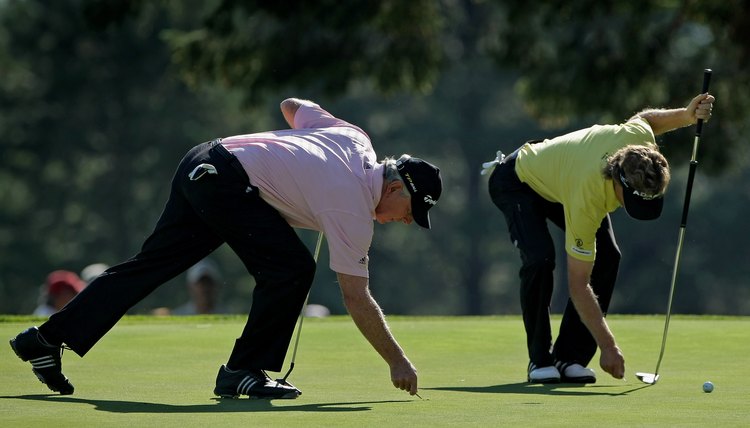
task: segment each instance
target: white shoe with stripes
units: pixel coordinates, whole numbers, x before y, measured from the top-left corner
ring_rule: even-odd
[[[565,362],[558,361],[554,363],[561,375],[561,381],[565,383],[577,383],[581,384],[594,383],[596,382],[596,375],[594,370],[577,363]]]
[[[556,367],[554,366],[537,367],[534,363],[530,362],[528,368],[528,372],[527,379],[529,383],[540,383],[544,384],[549,383],[558,383],[560,380],[560,373]]]

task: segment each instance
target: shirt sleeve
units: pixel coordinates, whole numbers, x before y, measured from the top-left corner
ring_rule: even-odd
[[[322,108],[317,104],[307,101],[302,103],[295,114],[294,121],[294,129],[300,129],[323,128],[335,126],[348,125],[345,121],[337,118]]]
[[[642,142],[644,142],[648,145],[654,147],[656,146],[655,139],[651,126],[647,120],[639,116],[621,125],[626,129],[628,133],[632,134],[635,136],[645,138]]]
[[[578,210],[572,211],[566,208],[565,213],[566,230],[565,233],[565,245],[566,253],[574,258],[582,261],[593,262],[596,256],[596,232],[600,226],[601,220],[597,221],[588,213],[583,210]]]
[[[374,232],[373,219],[365,218],[348,213],[335,211],[327,211],[319,216],[328,245],[330,261],[329,265],[333,271],[354,276],[369,278],[369,250]]]

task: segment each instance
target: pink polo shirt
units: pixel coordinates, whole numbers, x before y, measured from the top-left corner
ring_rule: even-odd
[[[313,102],[300,106],[295,115],[293,129],[234,136],[222,139],[222,144],[240,160],[252,184],[259,188],[261,197],[280,212],[292,227],[321,231],[325,234],[330,256],[330,268],[336,272],[368,278],[368,252],[371,244],[374,227],[375,208],[381,198],[383,179],[383,165],[379,164],[370,140],[366,133],[356,126],[335,117]]]

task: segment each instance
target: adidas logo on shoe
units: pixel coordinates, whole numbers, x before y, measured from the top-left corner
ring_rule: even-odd
[[[528,368],[528,374],[527,378],[528,382],[533,383],[557,383],[560,381],[561,377],[560,373],[556,367],[554,366],[537,367],[533,362],[530,362]]]
[[[565,363],[565,362],[558,361],[554,363],[561,375],[561,381],[567,383],[577,383],[581,384],[594,383],[596,382],[596,375],[593,369],[585,367],[578,363],[572,362]]]
[[[254,371],[248,370],[229,370],[226,365],[222,365],[217,375],[216,386],[214,390],[214,394],[223,398],[239,398],[242,394],[251,398],[272,399],[293,399],[301,395],[301,391],[290,384],[272,380],[261,370]]]
[[[23,361],[29,361],[32,365],[32,371],[42,383],[46,384],[49,389],[64,395],[72,394],[75,391],[73,386],[61,371],[62,363],[61,365],[62,347],[51,345],[46,342],[40,334],[37,327],[31,327],[10,340],[10,346],[19,358]]]

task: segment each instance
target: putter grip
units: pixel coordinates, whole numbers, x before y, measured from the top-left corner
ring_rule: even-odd
[[[710,82],[712,73],[712,69],[705,69],[704,71],[702,88],[701,93],[703,94],[708,92]],[[696,127],[696,136],[700,136],[702,132],[703,121],[702,119],[698,119]]]
[[[686,228],[692,191],[697,165],[697,161],[691,161],[689,165],[689,172],[687,181],[686,190],[683,207],[680,227],[683,229]]]

